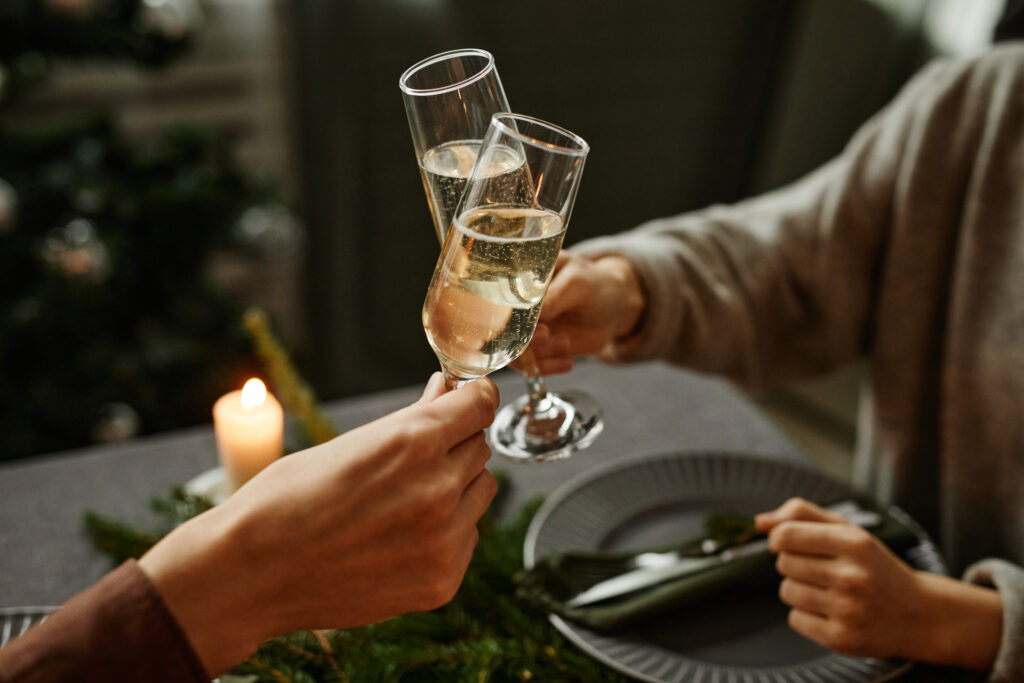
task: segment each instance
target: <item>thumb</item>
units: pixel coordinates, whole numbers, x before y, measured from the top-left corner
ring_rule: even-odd
[[[754,521],[758,530],[766,532],[784,521],[804,521],[828,523],[846,523],[847,521],[842,515],[823,508],[809,501],[798,497],[793,497],[788,500],[776,509],[756,515]]]
[[[445,393],[435,399],[423,402],[416,406],[415,410],[431,418],[439,431],[438,437],[442,443],[449,446],[457,444],[479,432],[492,422],[499,403],[499,392],[493,382],[487,376],[468,383],[456,390]]]
[[[438,372],[434,372],[429,379],[420,398],[416,403],[427,403],[445,394],[446,390],[442,373]]]

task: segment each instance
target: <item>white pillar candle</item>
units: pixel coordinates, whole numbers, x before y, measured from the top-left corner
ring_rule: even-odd
[[[283,411],[281,405],[260,380],[255,378],[248,380],[243,389],[230,392],[216,401],[213,408],[215,433],[220,462],[228,477],[232,490],[237,489],[261,470],[283,454]]]

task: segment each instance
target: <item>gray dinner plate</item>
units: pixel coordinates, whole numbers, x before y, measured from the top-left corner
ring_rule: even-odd
[[[550,496],[537,513],[527,533],[523,557],[527,567],[550,552],[570,550],[636,551],[699,534],[706,514],[725,511],[750,515],[776,507],[793,495],[826,504],[853,493],[849,487],[814,470],[788,462],[758,456],[711,452],[683,452],[633,457],[597,467],[569,481]],[[640,680],[658,683],[863,683],[889,680],[903,673],[911,664],[901,661],[870,659],[834,654],[791,630],[786,622],[788,609],[772,591],[763,594],[723,595],[660,617],[615,636],[604,635],[551,615],[552,623],[569,639],[599,661]],[[918,525],[897,509],[889,510],[917,532],[920,542],[902,556],[914,567],[946,575],[947,571],[939,552]]]

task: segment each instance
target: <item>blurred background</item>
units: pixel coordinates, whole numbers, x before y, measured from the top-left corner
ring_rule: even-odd
[[[212,401],[258,371],[239,318],[248,305],[263,306],[296,363],[322,401],[424,381],[437,364],[423,336],[418,310],[438,252],[397,85],[402,70],[429,54],[459,47],[482,47],[493,52],[512,109],[559,123],[585,137],[593,146],[566,243],[631,227],[647,219],[749,196],[795,179],[837,153],[859,125],[888,101],[913,72],[935,55],[969,55],[986,49],[1000,20],[1011,36],[1024,4],[1016,0],[763,0],[600,2],[523,0],[512,6],[466,0],[1,0],[0,22],[0,460],[131,438],[209,421]],[[764,410],[838,475],[844,476],[853,439],[859,372],[853,370],[757,398]]]

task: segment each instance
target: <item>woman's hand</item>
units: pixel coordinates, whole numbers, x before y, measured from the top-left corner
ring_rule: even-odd
[[[498,389],[486,378],[446,394],[440,376],[435,374],[419,402],[318,446],[280,459],[251,480],[223,504],[179,527],[139,561],[164,597],[211,675],[235,665],[266,638],[299,628],[345,628],[373,622],[408,612],[429,610],[448,602],[459,587],[477,540],[476,524],[496,492],[495,480],[485,466],[490,454],[481,430],[489,424],[498,405]]]
[[[631,262],[623,256],[609,255],[593,260],[564,250],[559,256],[554,275],[545,297],[538,328],[530,347],[542,374],[556,374],[572,370],[575,356],[596,353],[615,341],[627,336],[637,327],[645,307],[644,296]]]
[[[768,532],[771,551],[777,554],[776,566],[783,578],[778,595],[790,607],[789,624],[797,632],[827,648],[842,653],[878,658],[897,657],[983,669],[990,668],[999,644],[1002,610],[998,593],[949,578],[912,569],[869,532],[846,521],[842,516],[795,497],[777,509],[754,518],[759,529]]]

